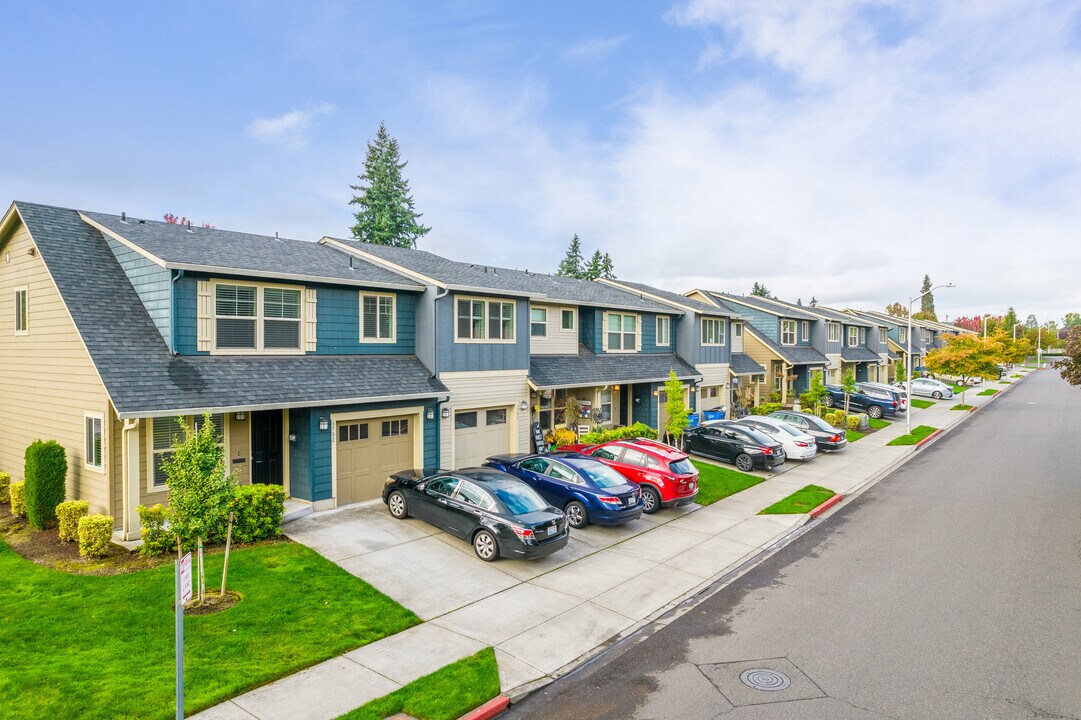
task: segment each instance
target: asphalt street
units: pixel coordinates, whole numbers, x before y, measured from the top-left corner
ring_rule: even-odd
[[[1081,432],[1081,390],[1067,385],[1054,370],[1038,372],[914,457],[911,461],[767,560],[666,627],[546,687],[509,711],[508,718],[656,720],[823,718],[834,720],[885,718],[904,719],[1081,718],[1081,472],[1077,465]],[[780,690],[752,690],[739,679],[747,671],[766,685],[791,684]]]

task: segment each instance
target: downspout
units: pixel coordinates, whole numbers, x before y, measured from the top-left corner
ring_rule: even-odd
[[[450,293],[449,287],[445,287],[441,292],[437,293],[433,300],[433,366],[432,370],[434,378],[438,380],[439,376],[438,353],[439,346],[438,341],[438,301]],[[451,399],[449,395],[437,401],[436,408],[436,419],[438,431],[437,438],[437,466],[443,466],[442,458],[443,434],[442,406]],[[450,441],[453,445],[453,435]]]
[[[139,419],[124,419],[122,430],[122,526],[121,533],[125,541],[132,539],[133,528],[137,528],[133,531],[138,533],[139,525],[131,515],[132,501],[132,486],[131,477],[132,473],[131,460],[129,456],[130,431],[139,429]]]
[[[174,355],[178,354],[177,348],[176,297],[175,285],[184,276],[185,272],[183,269],[179,269],[173,277],[171,283],[171,289],[170,308],[171,316],[170,320],[171,332],[171,338],[170,347]]]

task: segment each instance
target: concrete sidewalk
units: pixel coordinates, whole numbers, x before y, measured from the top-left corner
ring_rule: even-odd
[[[273,720],[298,717],[329,720],[489,645],[495,648],[503,692],[510,693],[560,675],[695,594],[808,521],[808,515],[757,515],[759,511],[811,483],[848,495],[883,477],[918,450],[913,446],[889,447],[888,441],[906,432],[904,418],[847,446],[841,453],[824,453],[805,465],[792,461],[787,472],[773,474],[762,483],[706,507],[694,505],[662,512],[616,528],[590,526],[576,532],[565,550],[535,562],[501,560],[490,565],[475,559],[470,545],[416,520],[393,521],[382,506],[351,507],[301,518],[286,527],[287,536],[309,546],[418,614],[425,623],[239,696],[195,716],[204,720]],[[961,401],[959,397],[913,412],[912,424],[948,429],[971,414],[948,409]],[[975,387],[965,400],[978,408],[995,399]],[[989,383],[983,386],[1006,391],[1009,386]]]

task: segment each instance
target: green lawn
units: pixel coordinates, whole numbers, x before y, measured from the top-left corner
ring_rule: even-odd
[[[174,582],[172,565],[126,574],[107,576],[72,575],[32,564],[0,542],[0,613],[0,705],[6,718],[172,718],[174,693],[174,616],[172,605]],[[241,603],[217,614],[185,617],[185,708],[189,714],[295,671],[420,623],[417,616],[303,545],[277,541],[232,551],[228,586],[242,595]],[[207,586],[220,585],[222,554],[206,556]]]
[[[695,502],[701,505],[708,505],[753,486],[763,481],[763,478],[740,472],[736,470],[692,460],[699,473],[699,491]]]
[[[991,396],[996,394],[1000,391],[992,388],[988,388],[978,393],[978,396]]]
[[[917,398],[912,398],[911,403],[913,407],[921,409],[925,409],[931,407],[935,404],[933,401],[919,399]]]
[[[974,406],[969,405],[965,404],[957,404],[950,408],[951,410],[958,411],[966,411],[971,410]]]
[[[1013,374],[1009,377],[1014,378],[1019,378],[1024,377],[1020,374]]]
[[[910,434],[902,435],[888,442],[887,445],[894,446],[903,446],[914,445],[939,429],[924,425],[920,425],[913,429]]]
[[[854,442],[861,439],[866,436],[866,433],[856,431],[852,430],[846,430],[846,438],[849,443]]]
[[[1012,383],[1006,380],[1001,380],[997,382],[1000,384],[1007,385],[1013,384]]]
[[[870,427],[876,430],[884,429],[892,424],[890,422],[882,419],[869,418],[869,423]]]
[[[834,491],[815,485],[808,485],[760,512],[759,515],[774,514],[801,514],[809,512],[834,496]]]
[[[498,695],[500,691],[498,669],[493,648],[487,648],[474,655],[458,661],[411,683],[390,694],[372,701],[357,709],[340,717],[339,720],[380,720],[403,712],[420,720],[454,720]]]
[[[971,388],[969,386],[958,384],[952,386],[953,393],[958,395]]]

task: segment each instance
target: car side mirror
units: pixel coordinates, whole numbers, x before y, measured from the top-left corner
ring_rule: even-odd
[[[423,492],[426,490],[428,483],[426,482],[421,482],[423,483],[419,483],[416,487],[417,492]]]

